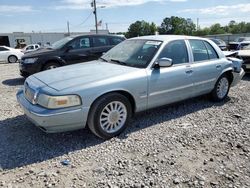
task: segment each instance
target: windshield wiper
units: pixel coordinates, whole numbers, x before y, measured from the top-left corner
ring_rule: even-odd
[[[115,62],[122,65],[126,65],[128,64],[119,60],[111,59],[110,60],[110,61]]]
[[[101,57],[99,59],[103,60],[103,61],[107,62],[109,61]]]

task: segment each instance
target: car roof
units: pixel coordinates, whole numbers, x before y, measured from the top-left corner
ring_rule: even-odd
[[[85,36],[93,37],[94,36],[104,36],[113,37],[126,38],[124,36],[112,34],[84,34],[80,35],[73,35],[67,36],[73,38]]]
[[[148,35],[150,36],[145,36],[130,38],[133,39],[138,39],[153,40],[167,41],[171,40],[186,39],[196,39],[209,40],[205,38],[191,36],[181,35]]]

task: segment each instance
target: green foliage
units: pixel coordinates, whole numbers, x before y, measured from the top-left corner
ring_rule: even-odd
[[[243,22],[237,23],[237,22],[233,20],[229,22],[227,26],[222,26],[218,23],[216,23],[209,27],[204,27],[206,28],[196,30],[196,25],[190,19],[186,19],[181,17],[172,16],[170,17],[166,17],[158,28],[157,27],[153,22],[149,23],[145,21],[137,21],[133,23],[129,26],[128,32],[124,35],[128,38],[147,35],[154,35],[157,30],[158,30],[159,34],[167,34],[186,35],[190,35],[201,36],[218,34],[233,33],[231,34],[246,33],[250,33],[250,23]]]
[[[233,20],[231,21],[230,21],[228,25],[224,26],[222,26],[218,23],[215,24],[208,28],[206,28],[199,30],[195,32],[195,35],[202,36],[206,35],[221,34],[230,33],[234,34],[245,33],[249,33],[250,31],[250,23],[243,22],[237,23],[237,22]]]
[[[128,38],[140,36],[149,35],[154,35],[157,30],[157,28],[155,24],[153,23],[149,23],[142,20],[143,21],[137,21],[129,26],[128,32],[127,32],[125,36]]]
[[[192,21],[192,20],[179,17],[171,16],[173,17],[168,18],[168,17],[164,19],[159,28],[158,27],[159,34],[169,34],[186,35],[192,35],[195,30],[195,25]]]

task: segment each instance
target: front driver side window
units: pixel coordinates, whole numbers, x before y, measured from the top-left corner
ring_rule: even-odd
[[[159,60],[161,58],[168,58],[172,59],[173,64],[180,64],[189,62],[188,58],[188,54],[186,45],[184,40],[178,40],[170,42],[169,42],[164,48],[160,54],[159,56]]]

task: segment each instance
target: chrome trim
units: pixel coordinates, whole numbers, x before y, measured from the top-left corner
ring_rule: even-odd
[[[146,98],[147,98],[147,95],[143,95],[138,97],[141,99]]]
[[[176,88],[166,90],[154,92],[149,94],[151,95],[148,96],[153,96],[166,93],[171,92],[176,90],[180,90],[194,86],[193,84],[188,84],[190,85],[183,86]]]
[[[43,117],[47,117],[61,115],[65,114],[78,112],[82,110],[81,108],[79,109],[71,110],[63,112],[54,113],[52,114],[39,114],[28,110],[30,113],[36,116]]]
[[[37,89],[34,94],[32,104],[37,104],[39,91]]]
[[[208,83],[211,82],[213,82],[217,79],[212,79],[203,81],[195,83],[194,82],[194,86],[195,86]]]

